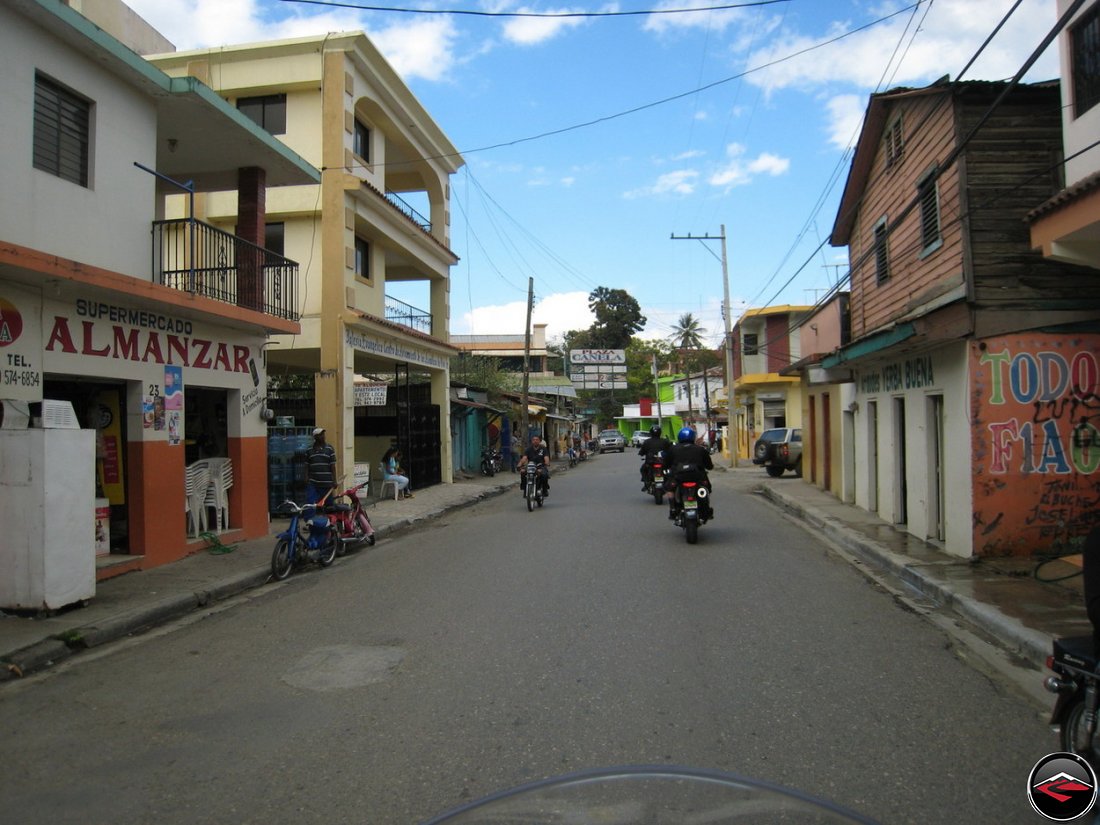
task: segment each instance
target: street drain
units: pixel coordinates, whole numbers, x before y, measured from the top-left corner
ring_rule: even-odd
[[[291,686],[316,691],[332,691],[348,689],[381,682],[389,679],[405,657],[405,650],[399,647],[380,646],[337,645],[318,648],[306,654],[288,671],[283,675],[282,680]]]

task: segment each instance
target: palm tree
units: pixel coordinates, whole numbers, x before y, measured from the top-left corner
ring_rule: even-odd
[[[692,313],[688,312],[681,315],[670,336],[670,341],[679,348],[681,370],[683,370],[684,358],[684,350],[697,350],[702,348],[702,335],[706,333]],[[688,412],[687,419],[692,419],[692,408],[690,374],[690,364],[686,374],[686,385],[688,405]],[[704,382],[706,377],[704,373]]]

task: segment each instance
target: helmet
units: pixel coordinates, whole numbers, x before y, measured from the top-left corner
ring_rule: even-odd
[[[694,444],[696,436],[694,429],[690,427],[685,427],[680,429],[677,435],[677,442],[683,444]]]
[[[662,432],[660,426],[654,425],[650,428],[649,433],[651,437],[657,437],[661,436]]]

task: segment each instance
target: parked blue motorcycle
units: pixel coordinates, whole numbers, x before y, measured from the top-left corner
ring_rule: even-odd
[[[278,534],[271,561],[272,576],[277,582],[286,579],[294,569],[314,562],[326,568],[333,563],[337,554],[338,540],[328,517],[319,513],[317,504],[300,505],[287,500],[274,512],[291,515],[288,528]]]

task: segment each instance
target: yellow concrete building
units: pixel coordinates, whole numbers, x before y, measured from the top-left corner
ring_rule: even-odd
[[[458,259],[449,247],[450,178],[464,163],[455,148],[364,33],[352,32],[150,56],[150,61],[170,76],[196,76],[322,171],[320,184],[267,190],[264,245],[301,262],[296,301],[301,313],[301,335],[274,335],[267,350],[267,372],[273,381],[290,375],[314,390],[312,409],[298,409],[295,424],[324,426],[338,454],[339,471],[350,478],[355,463],[369,464],[374,472],[385,448],[399,443],[415,487],[452,479],[449,410],[449,359],[456,352],[449,344],[449,271]],[[231,186],[226,191],[199,199],[195,208],[207,222],[231,227],[244,210]],[[387,283],[420,281],[428,307],[420,310],[386,295]],[[373,387],[370,393],[356,392],[357,378]]]

